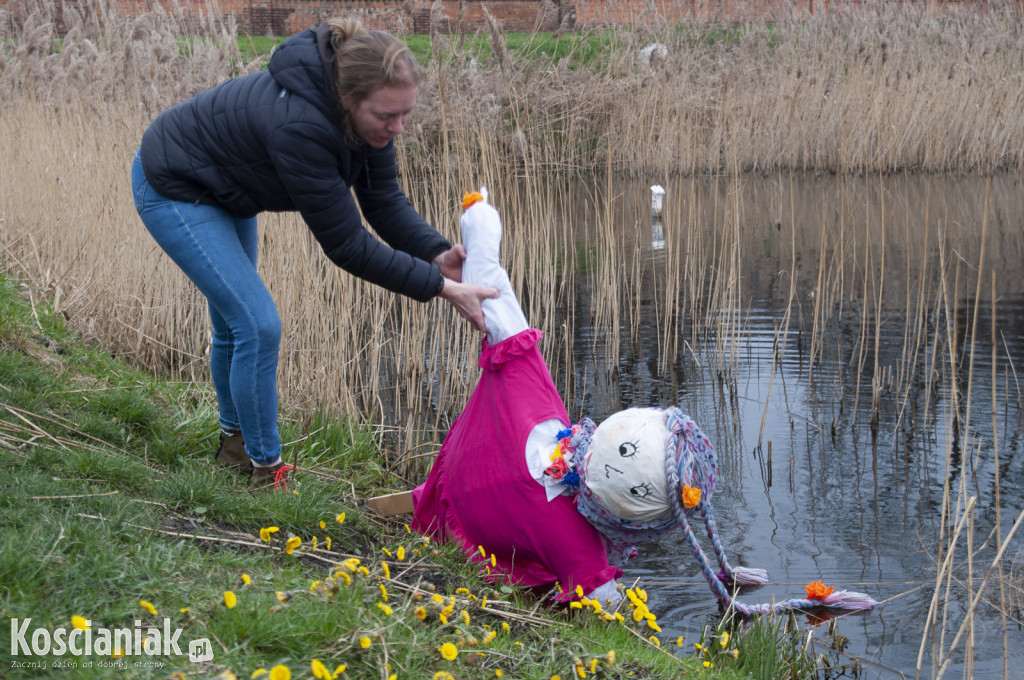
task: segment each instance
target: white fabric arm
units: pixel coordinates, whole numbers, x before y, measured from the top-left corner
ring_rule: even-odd
[[[617,590],[617,581],[614,579],[599,586],[586,596],[590,599],[594,599],[601,603],[603,607],[613,607],[619,603],[623,597],[621,593]]]

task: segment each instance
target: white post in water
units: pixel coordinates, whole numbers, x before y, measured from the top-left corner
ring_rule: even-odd
[[[659,185],[654,185],[650,187],[651,193],[651,208],[653,216],[658,217],[662,215],[663,202],[663,198],[665,194],[665,189]]]

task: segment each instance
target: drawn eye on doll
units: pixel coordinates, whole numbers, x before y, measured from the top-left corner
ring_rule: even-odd
[[[620,456],[626,458],[632,457],[636,455],[638,449],[635,443],[631,442],[625,442],[620,444],[618,450]]]
[[[612,470],[613,471],[621,475],[623,472],[611,466],[606,464],[605,466],[606,478],[610,478]]]
[[[639,485],[635,486],[630,489],[630,494],[636,497],[641,498],[645,498],[652,493],[652,487],[646,482]]]

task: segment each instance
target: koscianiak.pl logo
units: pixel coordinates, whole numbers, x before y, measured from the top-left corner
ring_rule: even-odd
[[[52,630],[38,625],[33,627],[31,618],[10,618],[11,634],[10,652],[15,658],[12,662],[12,667],[32,669],[89,667],[110,666],[163,668],[163,662],[157,657],[170,657],[183,656],[180,628],[172,628],[170,619],[164,617],[162,627],[144,626],[140,620],[135,620],[133,627],[112,628],[102,627],[93,628],[90,620],[75,616],[70,628],[61,627]],[[213,660],[212,645],[207,637],[187,642],[187,656],[192,663]]]

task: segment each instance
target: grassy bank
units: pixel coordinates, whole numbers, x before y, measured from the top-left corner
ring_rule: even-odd
[[[162,381],[112,358],[101,348],[84,344],[68,331],[48,301],[14,280],[0,277],[0,459],[6,471],[0,483],[0,611],[6,619],[29,620],[27,646],[36,627],[54,631],[88,620],[93,630],[149,627],[181,629],[179,644],[185,656],[190,641],[209,638],[215,658],[195,665],[184,656],[118,654],[116,647],[93,655],[11,654],[6,638],[0,656],[3,677],[168,677],[177,671],[189,678],[249,676],[260,668],[288,667],[293,677],[314,677],[319,665],[349,678],[431,678],[672,677],[698,671],[718,678],[807,676],[814,664],[801,650],[802,634],[790,620],[763,620],[752,627],[696,631],[682,659],[672,640],[660,640],[655,615],[637,616],[629,602],[618,611],[554,610],[528,593],[486,583],[479,566],[449,548],[428,544],[399,521],[386,523],[364,509],[363,499],[395,483],[383,468],[373,436],[363,429],[330,422],[284,426],[285,458],[300,465],[299,488],[293,493],[249,495],[243,477],[212,465],[217,423],[209,385]],[[694,640],[707,649],[691,655]]]

